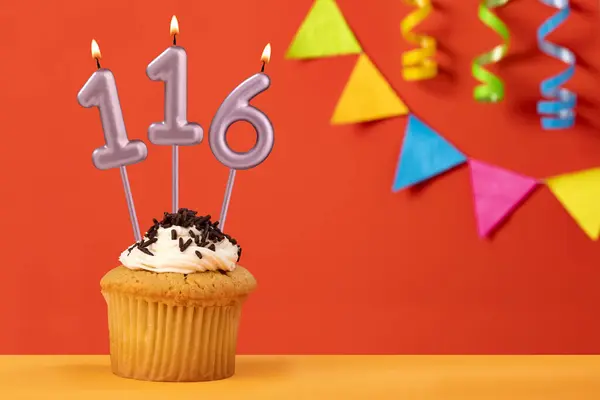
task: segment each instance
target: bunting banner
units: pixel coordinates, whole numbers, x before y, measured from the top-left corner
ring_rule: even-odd
[[[600,168],[592,169],[565,174],[547,179],[546,184],[554,195],[580,227],[592,240],[597,240],[600,235]]]
[[[378,120],[407,114],[408,110],[405,104],[398,96],[381,73],[371,61],[367,55],[363,53],[359,57],[346,85],[339,99],[331,119],[331,124],[347,124]]]
[[[600,168],[595,168],[540,180],[469,158],[448,141],[439,133],[411,114],[408,120],[391,191],[396,192],[424,182],[444,173],[466,162],[469,164],[478,234],[482,238],[488,236],[503,223],[529,196],[541,184],[546,184],[550,190],[584,232],[593,240],[597,240],[600,236]]]
[[[514,211],[538,185],[538,180],[505,169],[474,160],[469,161],[477,226],[480,237],[486,237]]]
[[[335,0],[316,0],[296,34],[287,52],[286,58],[293,59],[312,59],[345,55],[356,55],[361,53],[362,49],[352,30],[347,23]]]
[[[356,63],[339,98],[331,118],[331,124],[351,124],[409,115],[392,184],[392,191],[396,192],[427,181],[467,163],[470,171],[474,210],[479,237],[488,237],[519,207],[540,184],[545,184],[587,236],[594,240],[600,238],[600,167],[540,180],[476,160],[470,159],[438,132],[410,113],[406,105],[362,48],[334,0],[316,0],[297,33],[287,53],[287,59],[309,59],[348,55],[358,55]],[[543,114],[542,125],[544,129],[557,129],[572,126],[574,122],[575,95],[561,86],[573,75],[575,59],[570,51],[545,41],[545,37],[554,31],[570,13],[568,1],[539,0],[545,4],[558,8],[558,12],[539,28],[538,39],[542,51],[569,64],[567,71],[543,82],[542,92],[546,99],[538,103],[538,113]],[[501,36],[504,42],[474,60],[473,74],[481,83],[473,94],[478,101],[494,102],[502,100],[504,93],[503,82],[483,67],[499,61],[507,52],[510,34],[506,26],[490,9],[506,4],[510,0],[481,0],[479,14],[480,20]],[[417,20],[408,22],[410,15],[403,21],[403,35],[408,33],[430,13],[431,7],[429,0],[404,0],[419,7]],[[407,77],[406,66],[422,67],[425,60],[408,57],[405,53],[404,78],[411,80],[423,79],[413,74]],[[435,42],[425,45],[420,41],[421,48],[435,49]],[[410,38],[420,40],[427,37],[414,35]]]
[[[407,115],[409,111],[407,107],[383,75],[363,50],[359,42],[349,26],[335,0],[315,0],[312,7],[295,36],[286,54],[286,58],[293,59],[312,59],[348,55],[358,55],[358,59],[332,114],[331,124],[335,125],[360,123]]]
[[[394,180],[392,190],[395,192],[425,181],[444,173],[466,162],[468,158],[438,133],[415,116],[410,114],[408,121]]]

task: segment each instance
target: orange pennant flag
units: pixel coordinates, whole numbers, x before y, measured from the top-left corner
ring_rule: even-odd
[[[347,124],[371,121],[405,115],[409,112],[407,107],[367,55],[363,53],[359,57],[355,66],[337,104],[331,120],[331,124]]]

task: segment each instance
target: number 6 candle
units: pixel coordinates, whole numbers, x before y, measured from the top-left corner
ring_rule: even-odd
[[[129,140],[127,136],[115,80],[111,71],[100,67],[101,53],[96,41],[92,39],[92,56],[96,61],[98,69],[89,79],[77,95],[78,101],[83,107],[98,107],[105,140],[105,145],[94,150],[92,157],[93,163],[96,168],[103,170],[119,167],[133,229],[135,240],[139,242],[141,237],[132,195],[126,169],[126,165],[134,164],[145,160],[147,156],[147,146],[139,140]]]
[[[249,104],[252,99],[269,88],[271,79],[264,73],[264,66],[270,61],[271,44],[267,44],[261,57],[262,65],[261,72],[254,75],[243,82],[228,95],[219,108],[212,121],[209,131],[209,142],[212,153],[223,165],[230,168],[230,172],[220,215],[220,229],[223,231],[235,177],[236,171],[254,168],[264,161],[270,153],[274,144],[274,133],[272,125],[266,114]],[[226,136],[229,127],[239,121],[245,121],[251,124],[256,132],[256,142],[253,148],[246,152],[240,153],[231,149],[227,143]]]
[[[170,33],[173,37],[173,45],[167,49],[149,64],[146,71],[149,78],[156,81],[163,81],[165,89],[164,100],[164,122],[154,123],[148,128],[149,141],[157,145],[172,145],[172,205],[173,213],[177,212],[179,195],[178,146],[193,145],[201,143],[203,136],[203,129],[199,124],[187,122],[187,55],[184,49],[176,45],[176,37],[179,32],[178,20],[173,15],[170,27]]]

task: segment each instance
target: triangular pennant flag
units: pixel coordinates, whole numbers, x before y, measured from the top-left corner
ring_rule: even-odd
[[[546,180],[548,187],[572,217],[586,234],[593,240],[597,240],[600,235],[600,168],[586,170],[562,175],[550,178]]]
[[[360,55],[337,104],[331,120],[331,124],[340,124],[357,123],[388,118],[407,114],[408,110],[406,106],[389,84],[385,78],[371,61],[365,53]]]
[[[514,172],[477,161],[469,161],[475,208],[479,235],[483,237],[487,235],[495,228],[522,203],[538,184],[538,180]]]
[[[316,0],[295,36],[288,50],[286,57],[293,59],[310,59],[334,56],[356,54],[360,54],[362,50],[360,45],[351,29],[347,23],[335,0]]]
[[[410,114],[399,160],[397,167],[392,190],[397,191],[432,178],[466,162],[466,157],[457,149],[439,134],[414,116]]]

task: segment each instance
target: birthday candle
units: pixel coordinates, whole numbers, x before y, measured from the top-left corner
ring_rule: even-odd
[[[105,145],[93,151],[92,160],[95,167],[101,170],[119,167],[125,193],[134,235],[136,241],[142,240],[127,173],[126,166],[143,161],[147,156],[147,147],[142,141],[136,140],[129,141],[126,131],[114,76],[111,71],[100,66],[101,53],[96,41],[92,39],[92,56],[96,61],[98,70],[92,74],[77,96],[79,104],[85,107],[98,107],[105,140]]]
[[[148,131],[149,141],[157,145],[172,145],[172,209],[175,214],[178,210],[179,192],[179,177],[178,146],[187,146],[199,144],[203,139],[203,129],[199,124],[187,122],[187,55],[185,49],[176,45],[176,38],[179,33],[179,25],[177,19],[174,15],[171,20],[170,33],[173,38],[173,44],[149,64],[146,71],[149,78],[156,81],[163,81],[165,89],[164,96],[164,122],[150,124]]]
[[[224,100],[213,118],[209,131],[209,142],[212,153],[221,163],[230,169],[230,171],[220,217],[220,227],[223,231],[228,209],[236,171],[254,168],[263,162],[269,156],[274,144],[274,132],[273,127],[267,115],[249,103],[254,97],[270,88],[270,79],[264,72],[264,67],[270,61],[271,45],[267,44],[261,57],[262,64],[261,71],[247,79],[235,88]],[[247,152],[237,152],[230,148],[226,139],[226,134],[231,125],[239,121],[246,121],[254,127],[257,137],[255,146]]]

